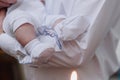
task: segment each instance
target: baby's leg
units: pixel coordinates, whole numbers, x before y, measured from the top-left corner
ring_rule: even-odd
[[[33,26],[34,25],[28,24],[30,23],[26,23],[22,25],[15,31],[16,40],[17,39],[23,46],[24,48],[25,46],[25,50],[29,53],[27,54],[30,54],[31,58],[32,56],[33,58],[38,60],[39,57],[39,61],[43,63],[44,62],[45,62],[50,58],[54,51],[55,50],[51,47],[53,46],[46,43],[41,43],[37,38],[35,30]]]
[[[15,36],[18,41],[20,42],[23,47],[29,42],[37,37],[36,36],[35,30],[32,24],[26,23],[22,25],[18,28],[17,29],[15,32]]]
[[[38,57],[42,58],[49,57],[50,54],[51,56],[51,51],[52,53],[54,49],[53,49],[52,45],[48,45],[50,44],[46,45],[46,43],[41,43],[37,38],[35,30],[33,26],[34,25],[28,24],[30,23],[26,23],[22,25],[15,31],[16,40],[17,39],[24,48],[25,46],[25,49],[28,53],[29,55],[30,53],[31,57],[38,58]]]

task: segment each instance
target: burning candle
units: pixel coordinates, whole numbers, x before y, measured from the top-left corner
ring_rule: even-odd
[[[71,79],[69,80],[77,80],[77,73],[74,69],[74,71],[72,71],[71,75]]]

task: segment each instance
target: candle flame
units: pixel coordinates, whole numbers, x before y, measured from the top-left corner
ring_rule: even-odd
[[[76,71],[72,71],[71,78],[71,80],[77,80],[77,72]]]

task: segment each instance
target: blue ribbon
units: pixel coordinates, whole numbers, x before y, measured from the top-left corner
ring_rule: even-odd
[[[44,26],[43,26],[39,28],[38,29],[39,34],[52,37],[55,38],[56,42],[57,46],[58,44],[59,49],[62,49],[62,45],[60,40],[59,39],[57,34],[52,28]]]

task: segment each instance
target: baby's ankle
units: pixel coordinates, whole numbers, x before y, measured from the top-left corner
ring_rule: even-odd
[[[66,18],[59,18],[61,19],[57,19],[54,23],[52,27],[54,28],[54,27],[65,19]]]
[[[0,35],[5,32],[0,28]]]

